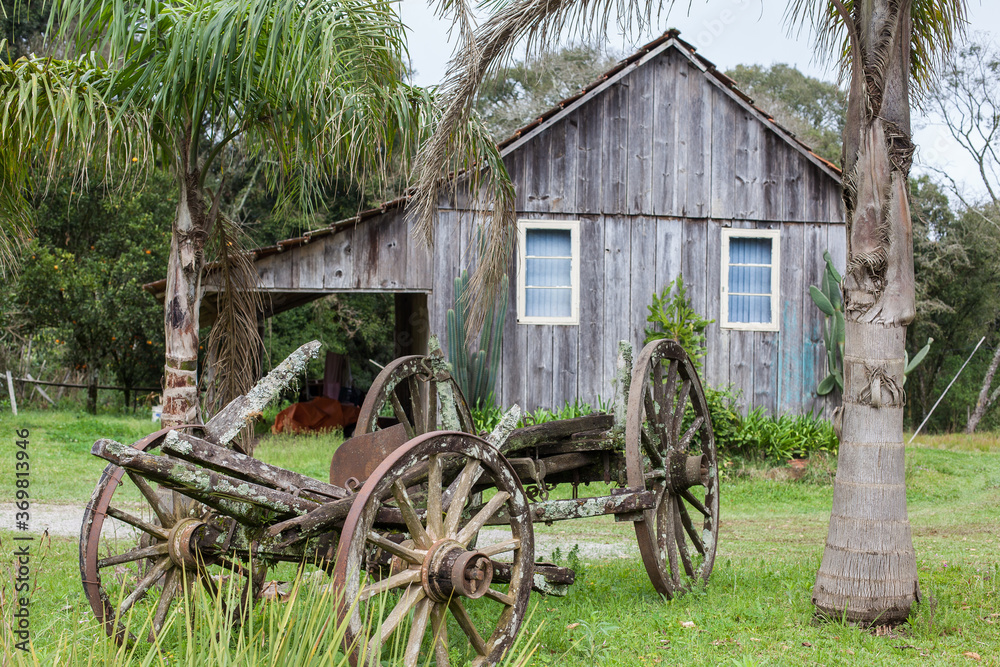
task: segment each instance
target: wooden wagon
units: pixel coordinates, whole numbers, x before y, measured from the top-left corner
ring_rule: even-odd
[[[313,563],[332,575],[338,617],[346,626],[343,648],[354,665],[378,665],[392,650],[404,665],[451,665],[458,635],[472,647],[472,665],[495,665],[512,645],[525,616],[531,591],[561,595],[574,580],[573,570],[535,561],[533,524],[607,515],[633,523],[644,567],[657,592],[669,598],[710,575],[716,551],[719,501],[716,451],[707,402],[693,363],[675,341],[657,341],[644,347],[633,367],[630,346],[620,343],[615,412],[515,428],[520,410],[512,409],[490,435],[477,435],[468,407],[441,354],[398,358],[378,375],[363,405],[356,434],[333,452],[329,483],[273,466],[237,452],[230,444],[319,349],[318,342],[301,347],[245,396],[239,398],[204,425],[161,430],[129,446],[99,439],[92,452],[109,463],[84,514],[80,550],[83,586],[95,614],[109,634],[120,641],[136,640],[121,619],[140,604],[153,616],[150,636],[160,631],[178,594],[196,581],[214,594],[223,578],[241,582],[240,613],[245,613],[263,588],[268,567],[280,562]],[[568,485],[570,498],[551,498],[550,491]],[[591,483],[603,490],[600,495],[580,495]]]

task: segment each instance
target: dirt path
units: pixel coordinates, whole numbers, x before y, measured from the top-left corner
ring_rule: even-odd
[[[551,535],[544,532],[535,532],[535,551],[537,560],[550,560],[553,552],[558,548],[564,558],[575,545],[579,545],[579,555],[584,560],[598,561],[614,558],[632,558],[638,556],[638,550],[634,540],[623,539],[610,541],[599,541],[589,537],[578,538],[566,535]],[[80,533],[84,505],[63,505],[33,504],[31,508],[30,531],[37,534],[47,530],[50,535],[64,537],[78,537]],[[12,503],[0,503],[0,530],[14,530],[15,508]],[[495,543],[509,538],[509,531],[504,539],[505,531],[497,529],[484,529],[481,534],[481,543]]]

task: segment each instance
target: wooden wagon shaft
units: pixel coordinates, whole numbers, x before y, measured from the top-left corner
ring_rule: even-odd
[[[574,440],[578,435],[594,433],[594,435],[610,432],[614,424],[614,419],[612,415],[596,414],[571,419],[554,421],[520,428],[513,431],[501,448],[501,452],[507,455],[513,452],[529,448],[538,447],[555,444],[563,440]],[[607,441],[608,437],[593,439]]]
[[[262,379],[244,396],[237,397],[214,416],[204,427],[206,437],[211,441],[224,446],[233,440],[243,428],[252,423],[269,403],[273,400],[296,378],[303,372],[309,361],[317,356],[321,345],[320,341],[312,341],[299,347]]]
[[[108,439],[101,439],[96,442],[92,449],[92,454],[124,468],[138,473],[143,477],[168,487],[198,495],[201,501],[214,507],[205,497],[240,501],[258,507],[273,511],[280,515],[303,514],[321,506],[315,502],[257,484],[212,471],[207,471],[193,464],[168,456],[154,456]],[[224,508],[216,508],[226,513]]]
[[[270,537],[275,538],[280,545],[284,546],[318,533],[326,532],[338,526],[347,517],[355,497],[351,497],[326,503],[302,515],[271,525],[266,532]]]
[[[162,451],[174,456],[219,472],[321,503],[348,497],[350,493],[345,489],[269,464],[194,436],[176,431],[173,431],[166,436],[161,446]]]
[[[572,569],[544,563],[534,563],[532,590],[546,595],[561,596],[567,595],[569,586],[575,582],[575,573]],[[496,583],[509,583],[512,569],[511,564],[492,560],[493,574],[492,580]]]

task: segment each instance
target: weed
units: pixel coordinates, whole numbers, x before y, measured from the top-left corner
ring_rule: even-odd
[[[611,647],[611,635],[619,630],[618,626],[604,619],[601,611],[592,611],[589,620],[578,620],[566,627],[577,637],[573,642],[572,647],[574,651],[593,662],[599,662]]]

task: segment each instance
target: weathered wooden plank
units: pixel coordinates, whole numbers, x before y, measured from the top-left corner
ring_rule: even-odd
[[[161,446],[161,450],[165,453],[206,468],[321,503],[334,499],[341,499],[351,495],[347,490],[264,462],[183,432],[174,431],[168,434]]]
[[[668,218],[658,217],[655,222],[656,236],[656,251],[655,270],[657,290],[661,290],[682,272],[683,264],[684,221],[677,218]]]
[[[778,391],[777,412],[781,414],[797,414],[803,405],[803,400],[813,387],[803,387],[805,336],[803,309],[810,307],[811,301],[804,279],[804,256],[805,226],[799,223],[785,223],[782,227],[780,281],[781,305],[779,315]]]
[[[572,325],[553,326],[552,357],[553,374],[552,395],[553,408],[560,407],[566,403],[575,401],[578,397],[578,390],[577,381],[579,369],[579,341],[580,327]]]
[[[314,241],[294,250],[294,261],[289,262],[292,264],[291,280],[291,287],[297,289],[319,289],[323,287],[323,269],[324,249],[321,243]]]
[[[732,219],[734,212],[735,182],[736,130],[737,106],[725,93],[713,86],[712,94],[713,108],[712,134],[711,217],[718,219]]]
[[[354,277],[354,287],[360,289],[369,289],[377,286],[378,266],[378,260],[380,247],[380,227],[376,224],[361,223],[355,226],[355,242],[353,246],[354,267],[353,271]]]
[[[504,158],[504,162],[509,175],[511,177],[515,190],[515,210],[519,211],[523,211],[527,210],[525,204],[526,200],[525,171],[525,151],[521,150],[516,150],[509,154]]]
[[[811,221],[822,222],[827,222],[828,216],[828,200],[826,196],[827,191],[826,186],[827,176],[820,169],[811,163],[807,163],[805,170],[809,173],[808,180],[808,194],[807,205]]]
[[[271,270],[273,278],[273,285],[278,288],[292,285],[292,263],[288,259],[287,250],[271,256]]]
[[[438,229],[435,235],[433,275],[433,290],[428,301],[429,316],[431,324],[430,334],[436,334],[443,345],[446,331],[446,311],[454,306],[454,280],[457,276],[459,213],[451,210],[441,210],[438,215]]]
[[[322,242],[324,249],[324,267],[323,288],[328,289],[342,289],[351,287],[353,283],[353,241],[355,230],[351,228],[323,238]]]
[[[754,407],[753,401],[755,397],[753,389],[754,377],[754,331],[730,330],[730,380],[734,391],[740,393],[744,414]]]
[[[763,170],[762,175],[763,219],[770,221],[781,221],[787,219],[784,213],[784,204],[782,194],[784,179],[786,148],[787,144],[776,135],[774,131],[764,131],[763,152],[761,163]]]
[[[376,221],[382,228],[379,239],[378,273],[375,278],[380,288],[390,290],[394,290],[408,287],[408,257],[407,246],[409,242],[407,235],[407,226],[403,210],[392,211]]]
[[[706,329],[706,356],[704,362],[704,378],[710,386],[726,386],[729,382],[729,331],[720,328],[721,270],[721,234],[722,226],[718,220],[708,220],[707,225],[707,249],[706,253],[707,271],[707,310],[702,315],[707,319],[714,320]]]
[[[578,136],[577,167],[577,199],[580,213],[588,214],[602,213],[602,149],[604,124],[602,117],[593,109],[582,109],[579,113]],[[597,105],[602,104],[601,98],[591,103]]]
[[[710,104],[714,86],[699,72],[692,69],[688,81],[688,103],[685,109],[689,120],[687,126],[690,133],[688,156],[688,164],[685,214],[692,217],[708,217],[710,209],[711,190],[712,124],[713,114]]]
[[[669,50],[645,66],[652,68],[654,73],[654,104],[652,134],[653,145],[652,164],[652,212],[656,216],[676,215],[674,200],[675,183],[677,110],[676,89],[677,56]]]
[[[602,211],[607,214],[615,214],[625,211],[627,183],[627,151],[629,108],[629,79],[626,78],[611,87],[603,94],[604,108],[603,116],[604,126],[604,136],[602,150]]]
[[[803,410],[822,411],[828,401],[816,395],[816,388],[828,371],[823,332],[824,322],[822,312],[809,300],[803,302],[803,318],[805,338],[802,363],[803,371]],[[825,268],[823,253],[827,248],[828,238],[826,224],[809,223],[805,225],[803,264],[804,288],[808,290],[809,285],[820,286]]]
[[[564,119],[550,129],[550,162],[548,210],[555,212],[568,212],[575,211],[576,170],[577,146],[577,120],[575,115]]]
[[[748,111],[742,110],[736,116],[735,133],[734,178],[734,219],[748,219],[750,210],[752,196],[750,191],[753,186],[753,175],[751,171],[750,160],[751,147],[750,142],[750,130],[751,124],[757,122]]]
[[[631,260],[630,223],[629,219],[623,216],[606,216],[604,235],[605,261],[604,266],[604,299],[603,308],[604,326],[603,349],[600,355],[602,372],[606,386],[606,396],[611,394],[610,380],[615,376],[615,366],[617,359],[617,343],[621,340],[633,340],[629,321],[631,308],[630,299]]]
[[[642,216],[636,216],[631,219],[631,253],[630,312],[626,315],[630,322],[630,334],[628,338],[636,351],[641,350],[645,337],[645,330],[647,326],[648,307],[652,302],[653,295],[661,289],[656,280],[656,247],[657,233],[655,220]]]
[[[776,415],[777,403],[778,332],[756,332],[754,336],[753,403],[755,407],[762,407],[771,415]]]
[[[457,253],[454,262],[456,276],[460,274],[462,270],[467,270],[471,274],[477,264],[479,251],[477,236],[477,230],[483,220],[471,210],[460,211],[457,219],[456,236]]]
[[[261,288],[271,288],[275,287],[275,256],[271,255],[255,262],[255,267],[258,274],[258,283]]]
[[[802,190],[802,173],[803,165],[807,160],[800,154],[791,152],[791,149],[786,148],[786,163],[783,181],[784,220],[799,222],[805,221],[805,194]]]
[[[539,407],[553,409],[553,399],[553,326],[532,324],[523,326],[526,331],[526,398],[523,405],[526,410],[532,411]]]
[[[525,202],[525,211],[548,211],[552,131],[546,130],[535,137],[520,150],[525,153],[524,162],[524,180],[526,189]]]
[[[512,258],[508,276],[511,292],[508,299],[508,308],[503,331],[502,354],[499,370],[502,405],[508,408],[516,403],[524,408],[526,397],[526,348],[527,344],[526,333],[527,325],[518,325],[517,320],[517,300],[519,296],[516,289],[516,261]]]
[[[141,474],[147,480],[180,490],[189,489],[211,497],[243,502],[270,510],[281,516],[301,515],[319,507],[320,503],[220,473],[208,471],[193,464],[168,456],[156,456],[107,439],[100,439],[93,445],[91,453],[112,463]]]
[[[710,312],[708,297],[708,267],[707,220],[685,220],[684,227],[683,265],[682,270],[688,297],[693,308],[704,317]]]
[[[580,228],[581,272],[578,376],[578,391],[581,399],[596,407],[599,396],[609,401],[611,394],[610,387],[605,384],[602,361],[605,343],[604,326],[605,280],[605,262],[606,256],[604,236],[604,217],[582,217]]]
[[[628,78],[630,85],[628,90],[629,102],[627,151],[626,204],[625,212],[632,214],[650,214],[652,210],[652,140],[654,92],[654,70],[648,64],[634,71]]]
[[[691,150],[696,150],[691,143],[692,132],[690,127],[691,115],[687,109],[689,102],[689,78],[701,76],[700,72],[684,59],[677,63],[675,71],[674,100],[674,107],[676,115],[673,156],[675,169],[673,205],[671,211],[673,215],[684,216],[688,215],[685,209],[687,204],[688,171],[690,167],[689,154]]]
[[[408,287],[413,290],[431,290],[433,285],[433,248],[428,248],[422,239],[413,234],[413,215],[405,215],[406,227],[405,243]]]

